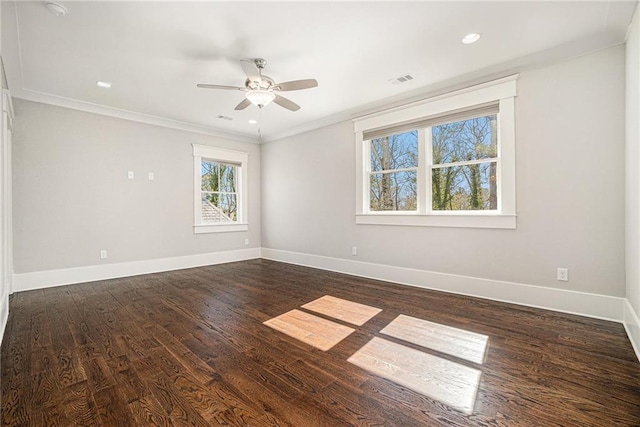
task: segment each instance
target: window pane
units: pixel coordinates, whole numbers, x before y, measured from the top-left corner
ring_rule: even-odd
[[[377,171],[418,167],[418,130],[379,138],[371,139],[371,171]]]
[[[220,208],[226,221],[237,221],[237,199],[236,194],[220,194]]]
[[[219,191],[219,164],[215,162],[202,160],[201,165],[201,173],[202,191]]]
[[[379,173],[371,174],[370,181],[371,194],[370,195],[370,209],[374,211],[415,211],[417,208],[417,186],[416,171],[402,171],[404,172],[384,173]]]
[[[433,164],[449,163],[497,157],[497,124],[496,115],[491,115],[431,127],[432,132]]]
[[[204,201],[205,200],[215,206],[219,205],[219,194],[217,193],[205,193],[203,192],[202,196]]]
[[[237,167],[232,165],[222,164],[219,165],[220,171],[220,191],[229,192],[236,192],[236,185]]]
[[[203,222],[208,223],[216,223],[221,222],[222,218],[220,214],[221,212],[217,206],[219,202],[219,194],[203,193],[202,196],[202,218]]]
[[[471,165],[456,166],[432,169],[432,210],[497,210],[496,161]]]

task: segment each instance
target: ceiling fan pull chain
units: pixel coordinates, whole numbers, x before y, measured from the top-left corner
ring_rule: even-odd
[[[258,137],[259,143],[262,143],[261,129],[262,121],[262,109],[259,109],[259,118],[257,130],[258,132]]]

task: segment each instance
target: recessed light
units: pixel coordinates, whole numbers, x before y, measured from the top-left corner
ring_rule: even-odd
[[[252,124],[257,124],[257,120],[252,119],[247,121],[249,122],[247,123]]]
[[[66,15],[68,11],[66,7],[59,3],[50,1],[45,3],[45,5],[48,11],[56,16],[64,16]]]
[[[463,44],[471,44],[476,42],[480,39],[481,35],[478,33],[470,33],[465,36],[461,40]]]
[[[111,88],[112,85],[111,82],[99,81],[97,81],[96,84],[98,87],[105,88]]]

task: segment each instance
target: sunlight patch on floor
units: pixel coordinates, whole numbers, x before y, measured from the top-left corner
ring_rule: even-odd
[[[348,358],[349,362],[371,373],[396,383],[468,414],[472,413],[481,376],[481,370],[431,354],[431,350],[473,363],[483,365],[488,345],[488,336],[401,314],[379,332],[407,343],[407,345],[375,337]],[[324,351],[329,350],[353,333],[355,329],[301,310],[295,309],[264,322],[268,326],[291,337]],[[378,308],[326,295],[301,306],[300,308],[360,327],[383,310]],[[409,347],[408,343],[425,348],[428,352]]]
[[[361,326],[383,310],[381,309],[339,298],[328,295],[326,295],[302,306],[304,308],[354,325]]]
[[[326,351],[330,349],[341,341],[355,331],[355,329],[313,315],[299,310],[295,309],[269,320],[265,321],[264,324],[287,335],[321,350]]]
[[[383,329],[380,333],[396,338],[465,360],[480,364],[484,362],[488,339],[488,336],[405,315],[400,315]]]
[[[380,338],[375,337],[348,359],[349,362],[374,374],[406,387],[414,391],[437,400],[451,407],[470,414],[473,410],[481,374],[480,370],[472,368]]]

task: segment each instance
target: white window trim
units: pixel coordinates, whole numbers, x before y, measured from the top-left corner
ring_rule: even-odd
[[[356,224],[422,226],[516,229],[515,162],[515,104],[514,99],[517,93],[516,82],[517,74],[442,95],[354,119],[356,163]],[[426,195],[430,196],[430,188],[418,193],[418,211],[406,212],[372,212],[369,208],[368,176],[369,144],[365,144],[363,137],[365,131],[391,126],[406,122],[495,101],[499,101],[498,138],[498,156],[497,167],[499,183],[498,188],[498,211],[433,211],[427,205]],[[430,150],[420,149],[420,165],[418,179],[423,183],[427,182],[426,167]],[[419,130],[419,143],[424,147],[426,135]]]
[[[248,153],[202,145],[192,144],[194,161],[194,234],[223,232],[248,231],[247,213],[248,195]],[[226,163],[231,163],[238,164],[238,181],[237,186],[239,190],[238,209],[238,218],[237,222],[231,223],[223,223],[217,224],[203,223],[202,218],[201,185],[201,163],[203,159],[211,160]]]

